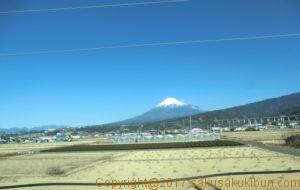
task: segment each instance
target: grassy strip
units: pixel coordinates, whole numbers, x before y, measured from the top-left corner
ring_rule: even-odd
[[[18,153],[2,153],[1,155],[0,153],[0,158],[11,157],[12,156],[16,156],[20,154]]]
[[[67,152],[76,151],[95,151],[116,150],[127,150],[148,149],[157,149],[178,148],[183,148],[204,147],[210,147],[231,146],[239,146],[243,144],[237,142],[225,140],[216,140],[214,141],[203,141],[181,142],[159,143],[144,143],[138,144],[140,143],[134,144],[116,144],[94,145],[77,145],[61,147],[50,149],[40,151],[43,152],[64,152],[69,151]]]

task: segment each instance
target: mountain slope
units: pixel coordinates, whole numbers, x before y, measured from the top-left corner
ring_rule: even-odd
[[[223,119],[246,118],[264,117],[273,116],[277,116],[283,114],[291,114],[300,113],[300,93],[295,93],[289,95],[283,96],[276,98],[269,99],[257,102],[244,105],[226,109],[213,111],[200,114],[196,116],[202,119],[202,120]]]
[[[140,124],[159,121],[165,120],[194,115],[203,112],[197,107],[178,100],[174,98],[168,98],[159,104],[154,108],[143,114],[133,118],[123,121],[117,123],[119,124]]]

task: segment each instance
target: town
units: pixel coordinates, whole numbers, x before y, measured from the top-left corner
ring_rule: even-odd
[[[300,128],[300,115],[294,115],[284,116],[282,115],[277,117],[269,117],[257,118],[241,119],[215,120],[204,129],[200,128],[201,124],[191,117],[186,119],[189,121],[187,126],[184,125],[180,126],[176,120],[176,122],[170,121],[163,122],[162,124],[165,128],[149,129],[143,129],[143,125],[133,130],[129,126],[123,125],[119,129],[106,132],[92,131],[88,130],[84,127],[78,128],[70,127],[59,129],[49,129],[42,131],[20,132],[16,133],[12,132],[4,133],[0,133],[0,144],[19,143],[48,143],[77,141],[81,139],[98,138],[106,139],[107,142],[116,143],[127,143],[150,142],[168,142],[200,140],[211,140],[220,139],[220,134],[224,132],[257,131],[274,130],[287,129]],[[185,123],[183,119],[180,123]]]

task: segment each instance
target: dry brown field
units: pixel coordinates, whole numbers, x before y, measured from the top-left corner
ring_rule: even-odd
[[[251,131],[231,132],[224,132],[220,135],[224,138],[235,139],[247,141],[252,141],[264,143],[269,144],[283,144],[285,143],[284,139],[289,136],[297,134],[300,134],[300,128],[296,128],[294,129],[287,129],[273,130],[255,131]]]
[[[182,149],[149,150],[127,151],[120,151],[52,153],[38,153],[30,155],[23,155],[4,158],[0,158],[0,186],[32,183],[53,182],[84,182],[95,183],[95,186],[62,187],[54,186],[49,187],[23,188],[24,189],[110,189],[113,187],[96,187],[96,179],[101,178],[100,182],[107,180],[146,179],[177,178],[227,172],[254,171],[289,170],[300,169],[300,158],[295,156],[287,155],[253,147],[225,147],[220,148],[204,148]],[[255,175],[256,178],[263,179],[300,179],[300,173],[296,174]],[[162,184],[158,189],[166,189],[170,190],[174,189],[193,189],[190,182],[187,181],[183,184],[177,184],[176,188],[174,182],[170,188]],[[22,149],[23,145],[15,145],[15,149]],[[119,189],[133,189],[135,188],[126,186]],[[253,178],[253,175],[248,175],[249,179]],[[231,176],[220,178],[225,180]],[[148,187],[140,188],[136,189],[149,189]],[[114,186],[114,190],[119,188]],[[297,188],[288,188],[292,190]]]

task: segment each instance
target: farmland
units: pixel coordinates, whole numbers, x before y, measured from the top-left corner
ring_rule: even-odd
[[[253,141],[261,143],[272,144],[284,144],[287,137],[297,134],[300,134],[300,129],[298,128],[294,129],[276,130],[256,131],[252,131],[234,132],[230,132],[222,133],[222,137],[228,139],[234,139],[248,141]]]
[[[69,142],[63,142],[49,143],[45,143],[41,144],[37,143],[21,144],[22,143],[16,144],[1,144],[0,147],[0,158],[1,156],[1,155],[12,154],[21,154],[30,152],[34,152],[42,150],[49,149],[57,147],[61,147],[73,145],[84,144],[90,144],[94,142],[96,140],[92,139],[84,139],[84,140]]]
[[[217,147],[195,148],[181,148],[149,150],[95,151],[71,152],[45,152],[28,155],[23,155],[0,159],[0,180],[1,186],[21,184],[50,182],[55,183],[59,182],[94,183],[99,177],[103,180],[116,180],[140,178],[172,178],[172,179],[191,176],[196,176],[219,173],[230,172],[265,171],[280,170],[284,171],[291,170],[300,169],[300,161],[299,157],[274,152],[254,147],[235,146],[233,147]],[[111,187],[98,187],[94,186],[61,186],[26,188],[23,189],[111,189]],[[300,174],[276,174],[268,175],[260,174],[254,176],[263,179],[289,179],[296,178]],[[175,189],[191,189],[191,183],[187,182]],[[249,175],[246,177],[253,178],[254,175]],[[122,189],[132,189],[127,187]],[[228,177],[222,177],[223,180]]]

